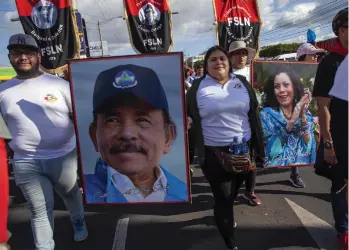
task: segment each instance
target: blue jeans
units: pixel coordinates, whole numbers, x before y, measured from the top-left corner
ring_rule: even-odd
[[[63,200],[67,208],[70,212],[71,221],[73,222],[84,217],[84,210],[82,196],[81,192],[77,184],[77,157],[76,150],[74,150],[66,155],[58,158],[41,160],[33,159],[14,160],[13,166],[16,185],[20,187],[28,203],[31,214],[31,223],[35,245],[37,250],[53,250],[55,245],[53,238],[54,220],[53,216],[54,200],[53,187]]]
[[[343,188],[345,184],[344,178],[338,178],[332,181],[331,193],[331,197],[332,209],[335,222],[335,227],[337,231],[338,234],[348,232],[348,205],[345,194],[346,190],[347,189]]]

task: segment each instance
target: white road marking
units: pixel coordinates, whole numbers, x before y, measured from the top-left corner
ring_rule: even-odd
[[[125,250],[126,240],[127,236],[127,232],[129,220],[129,218],[126,218],[118,220],[118,222],[116,226],[116,229],[113,243],[112,250]]]
[[[318,246],[322,250],[329,250],[338,248],[336,241],[336,231],[334,227],[306,210],[289,199],[285,198],[287,202],[296,214],[302,223],[314,240]]]

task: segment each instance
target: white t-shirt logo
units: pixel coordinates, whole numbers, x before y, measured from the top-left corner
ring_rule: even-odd
[[[57,101],[57,97],[51,94],[47,94],[44,99],[46,102],[53,103]]]

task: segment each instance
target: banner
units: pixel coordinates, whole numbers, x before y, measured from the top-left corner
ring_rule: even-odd
[[[124,0],[125,14],[132,47],[138,54],[163,53],[170,52],[173,44],[172,29],[172,15],[167,0]]]
[[[25,33],[33,36],[39,45],[42,58],[41,61],[41,66],[45,72],[53,74],[63,72],[67,70],[67,60],[72,59],[79,58],[80,44],[77,29],[76,18],[73,10],[71,7],[70,0],[16,0],[17,9],[22,26]]]
[[[252,48],[256,50],[258,55],[260,39],[261,20],[259,15],[259,11],[257,3],[257,0],[213,0],[214,14],[215,21],[216,27],[216,33],[218,44],[228,50],[231,42],[236,41],[244,41],[248,47]]]
[[[82,18],[81,14],[78,12],[75,13],[77,23],[78,33],[80,45],[80,58],[85,57],[86,57],[86,45],[85,41],[84,30]]]
[[[317,112],[316,100],[311,95],[313,89],[318,63],[300,62],[272,61],[264,61],[254,60],[252,63],[252,86],[259,101],[260,116],[265,142],[265,168],[275,168],[302,166],[312,166],[315,162],[317,149],[319,142],[320,133]]]
[[[190,203],[190,189],[189,166],[183,78],[183,53],[167,53],[165,54],[125,56],[91,59],[82,59],[69,61],[69,68],[73,110],[80,168],[83,176],[82,181],[86,203],[100,205],[134,203]]]
[[[338,42],[337,39],[338,38],[330,38],[332,39],[323,40],[325,41],[316,42],[316,46],[327,51],[328,52],[330,52],[331,51],[334,46],[335,48],[336,43]]]

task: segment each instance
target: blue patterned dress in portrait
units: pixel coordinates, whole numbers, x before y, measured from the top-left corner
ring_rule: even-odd
[[[265,149],[266,151],[266,155],[265,166],[269,167],[274,166],[284,166],[293,165],[312,164],[315,162],[316,150],[316,144],[314,134],[314,122],[311,114],[308,110],[306,114],[307,126],[302,128],[301,127],[301,119],[300,117],[294,125],[293,128],[289,133],[286,129],[287,122],[281,110],[279,111],[270,107],[266,107],[261,110],[260,114],[266,145]],[[304,142],[302,134],[304,132],[309,134],[310,138],[307,144]]]

